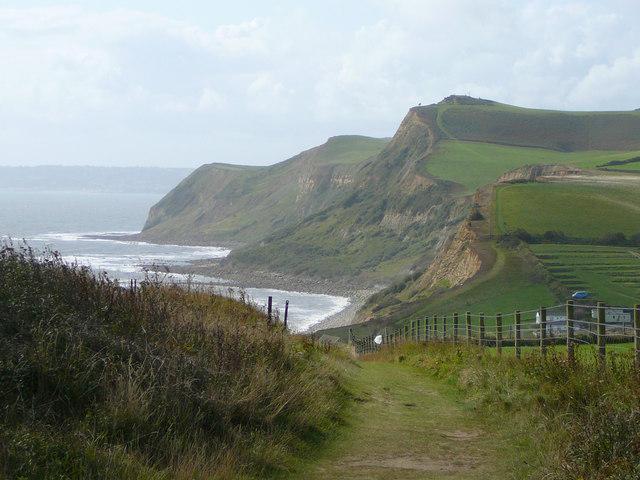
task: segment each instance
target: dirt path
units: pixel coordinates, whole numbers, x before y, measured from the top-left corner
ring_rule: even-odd
[[[509,439],[488,430],[473,413],[458,401],[452,389],[428,378],[424,373],[404,365],[379,362],[361,362],[355,379],[357,402],[342,435],[318,461],[296,478],[329,480],[338,479],[489,479],[526,478],[513,476],[504,462],[504,457],[511,457],[516,446]]]

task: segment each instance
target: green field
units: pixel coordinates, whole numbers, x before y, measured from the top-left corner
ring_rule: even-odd
[[[545,266],[554,279],[570,290],[589,290],[597,299],[612,305],[631,306],[640,301],[640,249],[627,247],[564,245],[544,244],[540,245],[531,245],[531,249]]]
[[[476,142],[447,140],[440,142],[437,146],[435,152],[428,158],[425,169],[429,174],[441,179],[455,182],[465,187],[465,193],[471,192],[498,179],[503,173],[525,165],[544,164],[557,164],[587,168],[593,168],[611,161],[622,160],[636,157],[640,155],[639,151],[620,152],[616,151],[593,151],[563,152],[540,148],[522,147]],[[610,167],[623,170],[629,170],[640,169],[640,162]]]
[[[628,151],[640,149],[638,134],[640,127],[640,112],[635,111],[607,112],[566,112],[524,108],[493,102],[489,105],[484,104],[466,105],[448,103],[439,105],[437,124],[446,139],[457,140],[476,141],[488,143],[529,147],[539,147],[557,151],[620,150]]]
[[[571,237],[584,238],[599,238],[605,235],[617,232],[632,235],[640,232],[640,198],[637,194],[637,188],[622,186],[603,186],[587,184],[548,183],[508,184],[496,189],[496,230],[503,233],[513,232],[518,229],[523,229],[533,234],[542,234],[547,231],[559,231]]]

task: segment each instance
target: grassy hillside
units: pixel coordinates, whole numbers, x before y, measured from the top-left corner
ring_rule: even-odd
[[[412,108],[390,143],[377,156],[362,164],[350,190],[348,200],[336,201],[320,212],[265,237],[262,241],[232,253],[230,260],[236,264],[294,271],[326,276],[355,276],[379,279],[398,278],[420,268],[432,256],[444,233],[463,218],[471,201],[460,196],[495,180],[505,172],[526,164],[559,163],[591,168],[613,162],[624,162],[637,156],[640,149],[640,114],[636,112],[599,113],[559,112],[524,109],[466,97],[449,97],[438,104]]]
[[[220,164],[204,165],[177,186],[152,208],[140,238],[148,240],[203,244],[244,243],[260,239],[275,230],[292,224],[311,214],[324,208],[337,198],[343,195],[360,163],[381,151],[388,140],[357,136],[341,136],[329,139],[325,144],[306,151],[286,161],[267,167],[250,167]]]
[[[640,249],[636,248],[587,245],[573,245],[540,244],[529,246],[550,273],[554,280],[565,287],[568,291],[587,290],[597,299],[605,302],[610,305],[632,306],[640,300]]]
[[[587,239],[600,238],[606,235],[621,232],[629,236],[640,233],[640,199],[637,194],[638,187],[613,184],[607,185],[561,182],[556,183],[531,183],[499,186],[496,190],[496,226],[498,231],[505,233],[523,229],[532,234],[543,234],[547,231],[562,232],[568,236]]]
[[[196,243],[243,243],[229,257],[227,267],[248,270],[261,269],[292,272],[329,278],[344,277],[363,282],[388,282],[410,274],[424,267],[447,236],[467,214],[472,205],[468,194],[478,187],[494,181],[503,173],[525,164],[558,163],[591,168],[634,168],[640,149],[640,112],[561,112],[521,108],[463,96],[451,96],[439,103],[411,108],[391,141],[361,137],[338,137],[282,163],[263,169],[234,169],[218,165],[207,166],[192,175],[153,208],[141,237],[148,240]]]
[[[568,112],[522,108],[493,102],[460,102],[458,97],[452,97],[442,102],[439,109],[438,124],[445,137],[451,139],[529,147],[536,147],[560,151],[585,151],[589,150],[620,151],[640,150],[640,111],[618,112]]]
[[[469,310],[475,315],[483,312],[486,316],[486,326],[495,325],[495,314],[501,313],[505,314],[503,321],[504,325],[513,324],[513,316],[509,316],[517,309],[524,311],[534,310],[543,305],[549,306],[557,304],[562,301],[551,284],[546,272],[526,246],[505,247],[490,241],[490,248],[495,249],[495,260],[490,269],[461,287],[451,288],[445,285],[431,289],[416,290],[416,281],[410,278],[406,282],[394,285],[372,297],[366,307],[370,311],[371,321],[351,327],[357,335],[370,334],[372,330],[377,330],[399,324],[409,319],[415,320],[436,314],[440,316],[447,315],[450,328],[452,324],[452,316],[455,311],[462,315]],[[328,329],[328,333],[346,338],[347,327]],[[529,315],[522,320],[526,322],[533,321],[533,317]]]
[[[332,431],[345,399],[341,379],[330,357],[303,339],[291,337],[278,327],[267,328],[264,315],[252,306],[218,296],[145,283],[134,292],[104,278],[95,279],[87,269],[65,264],[54,254],[38,260],[29,252],[6,247],[0,250],[0,405],[0,477],[11,479],[78,478],[105,479],[199,479],[264,478],[290,469]]]
[[[432,254],[444,231],[457,223],[466,214],[466,200],[452,197],[448,186],[431,180],[418,168],[437,140],[433,128],[437,108],[413,109],[407,116],[393,138],[380,154],[361,165],[346,197],[295,224],[276,231],[259,242],[232,252],[229,259],[236,264],[251,268],[260,267],[330,277],[344,276],[367,281],[387,280],[403,274]]]
[[[619,162],[638,157],[640,151],[620,152],[589,151],[565,152],[539,148],[511,146],[487,143],[445,140],[438,143],[436,150],[429,157],[425,164],[426,172],[440,179],[447,180],[460,184],[464,187],[463,193],[469,193],[474,191],[478,188],[496,181],[505,172],[525,165],[550,164],[573,166],[583,168],[594,168],[612,162]],[[631,163],[610,167],[630,170],[640,167],[640,163]]]

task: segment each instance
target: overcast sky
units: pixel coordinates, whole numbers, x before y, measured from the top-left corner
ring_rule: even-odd
[[[630,109],[640,108],[640,2],[636,0],[601,1],[431,0],[214,1],[202,0],[87,1],[74,3],[39,0],[0,1],[0,165],[67,164],[189,166],[212,162],[263,164],[275,163],[338,134],[392,135],[407,110],[416,103],[431,104],[452,93],[465,93],[524,106],[573,110]]]

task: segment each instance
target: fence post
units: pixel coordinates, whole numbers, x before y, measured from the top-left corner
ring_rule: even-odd
[[[429,316],[427,316],[429,315],[425,316],[425,329],[424,327],[425,333],[425,342],[428,342],[429,340]]]
[[[416,340],[419,344],[421,337],[421,320],[419,317],[416,321]]]
[[[459,319],[458,313],[454,311],[453,318],[453,340],[454,344],[457,344],[458,340]]]
[[[503,314],[499,313],[496,316],[496,350],[498,355],[501,355],[502,351],[502,315]]]
[[[604,302],[597,302],[598,335],[597,337],[599,356],[599,361],[601,366],[604,367],[606,359],[606,313],[605,306]]]
[[[482,348],[485,344],[485,318],[484,313],[480,313],[479,322],[479,344]]]
[[[467,344],[470,345],[471,341],[472,334],[471,329],[471,314],[468,310],[465,315],[466,323],[466,328]]]
[[[640,369],[640,304],[636,304],[634,308],[634,335],[635,357],[635,361],[636,369]]]
[[[438,338],[438,316],[439,315],[435,314],[433,316],[433,331],[434,335],[433,336],[434,340],[437,340]]]
[[[268,296],[268,305],[267,312],[268,316],[267,320],[269,325],[271,325],[272,321],[272,296]]]
[[[442,337],[443,341],[446,341],[447,335],[447,314],[443,315],[443,320],[442,325],[443,323],[443,330],[442,328],[443,333]]]
[[[521,358],[521,347],[520,343],[521,337],[521,312],[518,310],[516,310],[515,315],[515,334],[514,338],[515,354],[516,358],[519,359]]]
[[[353,333],[352,328],[349,328],[348,331],[348,345],[352,345],[353,341]]]
[[[566,304],[566,330],[567,358],[569,363],[573,364],[575,360],[574,347],[574,300],[568,300]]]
[[[289,300],[286,300],[285,302],[284,321],[284,326],[285,330],[287,329],[288,321],[288,314],[289,304]]]
[[[546,346],[547,320],[547,311],[546,307],[540,307],[540,321],[539,330],[540,340],[540,350],[543,357],[547,357],[546,356],[547,351]]]

